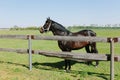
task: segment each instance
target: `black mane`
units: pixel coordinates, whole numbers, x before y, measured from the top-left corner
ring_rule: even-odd
[[[51,19],[53,26],[52,27],[56,28],[54,29],[65,33],[65,35],[69,35],[67,34],[72,33],[68,30],[62,25],[52,20]]]

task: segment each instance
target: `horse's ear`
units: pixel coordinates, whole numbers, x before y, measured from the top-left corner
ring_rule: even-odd
[[[50,20],[50,17],[46,18]]]

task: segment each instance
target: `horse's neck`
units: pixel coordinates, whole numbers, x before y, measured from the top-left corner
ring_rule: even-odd
[[[63,27],[64,26],[57,24],[53,24],[55,25],[51,27],[53,27],[52,30],[51,30],[54,35],[66,36],[69,35],[70,31],[69,31]]]

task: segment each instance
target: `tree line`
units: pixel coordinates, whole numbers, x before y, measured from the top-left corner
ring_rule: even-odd
[[[113,26],[107,25],[103,26],[93,25],[87,26],[83,25],[81,26],[69,26],[65,28],[70,29],[120,29],[120,26]],[[41,27],[36,26],[22,27],[20,27],[16,25],[12,27],[11,26],[10,30],[37,30]]]

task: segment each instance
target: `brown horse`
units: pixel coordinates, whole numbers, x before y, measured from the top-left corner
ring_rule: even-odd
[[[43,27],[40,28],[40,33],[43,33],[49,31],[53,31],[51,32],[55,35],[64,36],[96,36],[96,33],[91,30],[82,30],[78,32],[73,33],[66,29],[64,28],[66,27],[64,27],[60,24],[54,21],[49,18],[48,18],[45,23]],[[96,43],[94,42],[85,42],[71,41],[59,41],[58,39],[58,45],[61,50],[67,52],[72,52],[70,51],[80,49],[84,47],[85,47],[87,53],[96,53],[97,55],[98,51],[96,47]],[[70,70],[71,68],[70,60],[66,60],[65,58],[65,70]],[[88,64],[92,64],[92,62],[90,61],[88,61]],[[97,60],[96,62],[96,66],[99,64]]]

